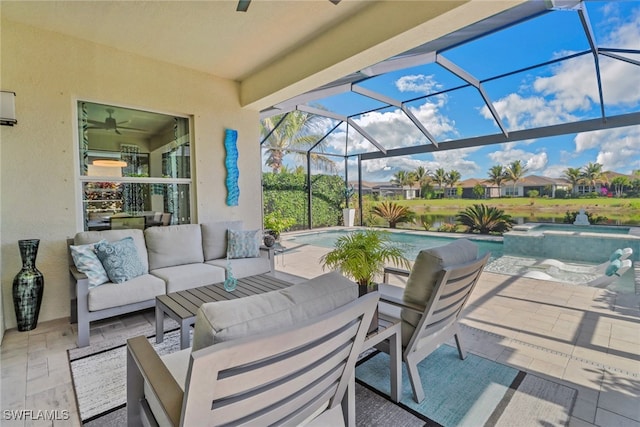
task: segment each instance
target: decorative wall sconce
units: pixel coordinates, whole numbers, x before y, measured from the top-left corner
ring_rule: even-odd
[[[0,125],[4,125],[11,126],[17,124],[16,116],[15,111],[15,92],[7,91],[0,91]]]

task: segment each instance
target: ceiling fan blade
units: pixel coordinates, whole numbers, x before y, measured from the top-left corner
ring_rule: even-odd
[[[115,133],[119,135],[121,135],[121,132],[117,129],[115,129]]]
[[[88,119],[87,118],[87,122],[92,124],[95,125],[100,126],[104,125],[104,121],[99,121]]]
[[[145,132],[147,132],[147,130],[143,129],[130,127],[118,126],[118,129],[131,130]]]
[[[251,2],[251,0],[239,0],[238,3],[236,10],[236,11],[245,12],[247,11],[249,6]]]
[[[103,127],[97,126],[90,126],[86,128],[87,130],[92,129],[104,129]]]

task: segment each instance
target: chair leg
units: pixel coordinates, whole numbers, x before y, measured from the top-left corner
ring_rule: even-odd
[[[409,379],[412,387],[414,400],[418,403],[422,402],[425,397],[424,392],[418,370],[417,363],[406,359],[405,363],[407,367]]]
[[[457,325],[456,323],[454,336],[459,355],[460,359],[463,360],[466,358],[466,353],[462,345],[460,338],[460,330],[458,324]]]
[[[90,343],[90,324],[87,320],[83,318],[79,318],[77,324],[77,345],[79,348],[88,346]]]

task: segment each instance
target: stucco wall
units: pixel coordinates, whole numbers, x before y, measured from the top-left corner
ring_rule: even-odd
[[[45,288],[40,321],[69,316],[69,281],[65,240],[77,232],[80,196],[77,171],[76,127],[74,111],[78,99],[193,117],[192,149],[196,160],[192,170],[195,196],[194,219],[200,222],[222,219],[243,219],[247,227],[260,227],[261,220],[260,185],[260,152],[258,142],[258,113],[240,109],[237,83],[160,62],[152,61],[117,50],[2,20],[1,35],[1,65],[2,89],[15,91],[18,125],[12,128],[4,127],[1,134],[0,179],[1,276],[3,309],[6,329],[13,328],[16,324],[11,294],[12,279],[21,266],[17,243],[18,239],[37,238],[41,240],[36,264],[45,276]],[[226,199],[223,138],[225,128],[237,129],[239,134],[240,202],[238,207],[226,207]]]

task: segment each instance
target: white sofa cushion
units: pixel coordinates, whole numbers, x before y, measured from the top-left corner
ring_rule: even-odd
[[[429,300],[436,283],[437,277],[443,268],[472,261],[478,258],[478,245],[466,239],[458,239],[451,243],[444,245],[420,251],[416,259],[406,284],[403,296],[403,301],[425,307]],[[422,315],[403,308],[401,317],[403,321],[402,330],[403,344],[407,345],[410,338]]]
[[[225,278],[225,270],[216,266],[202,263],[181,265],[151,270],[152,274],[162,279],[166,284],[166,292],[170,293],[207,285],[224,282]]]
[[[118,241],[126,237],[131,237],[133,238],[137,253],[144,268],[144,273],[148,273],[149,269],[148,256],[147,250],[145,242],[145,237],[141,229],[123,229],[121,230],[87,231],[77,233],[74,238],[74,245],[84,245],[92,243],[96,243],[103,239],[109,242],[113,242]]]
[[[197,312],[193,340],[193,351],[216,343],[253,335],[279,328],[293,326],[300,322],[328,312],[349,302],[358,297],[357,285],[336,272],[330,272],[296,285],[284,289],[232,300],[215,302],[203,304]]]
[[[196,224],[183,224],[163,227],[153,227],[147,228],[144,232],[149,260],[149,270],[156,270],[161,268],[194,263],[201,263],[204,261],[202,244],[202,238],[200,225]]]
[[[243,228],[243,221],[237,220],[239,221],[223,221],[204,223],[201,224],[202,238],[202,242],[205,262],[206,261],[223,258],[226,258],[228,239],[227,233],[228,229],[232,229],[239,230]]]
[[[136,303],[153,299],[157,296],[165,293],[165,282],[161,279],[149,274],[144,274],[121,284],[111,283],[106,283],[94,288],[90,289],[88,295],[88,307],[89,311],[95,311]]]
[[[228,260],[232,270],[233,277],[240,278],[271,272],[271,264],[268,258],[257,257],[259,258],[250,258],[234,259]],[[207,261],[205,263],[223,268],[226,272],[227,260],[223,258],[215,260]]]

